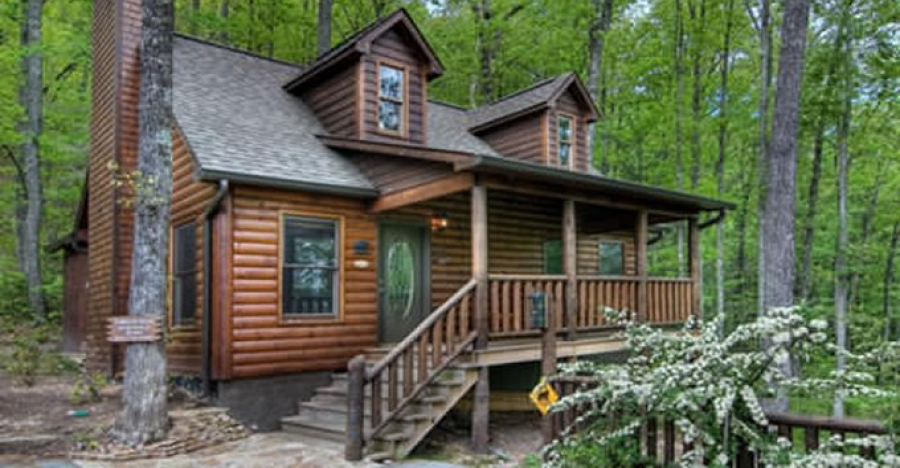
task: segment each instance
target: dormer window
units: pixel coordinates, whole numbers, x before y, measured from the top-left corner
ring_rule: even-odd
[[[379,130],[383,132],[400,134],[404,133],[405,78],[405,69],[381,63],[379,67],[379,95],[378,122]]]
[[[572,150],[573,146],[572,142],[573,134],[573,119],[569,116],[563,115],[559,115],[557,119],[557,164],[562,167],[571,168],[572,160]]]

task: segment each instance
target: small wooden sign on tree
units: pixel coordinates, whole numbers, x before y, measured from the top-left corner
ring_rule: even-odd
[[[109,318],[107,330],[108,334],[108,341],[115,343],[137,343],[142,342],[146,343],[158,341],[161,336],[161,331],[160,318],[157,316],[118,316]]]

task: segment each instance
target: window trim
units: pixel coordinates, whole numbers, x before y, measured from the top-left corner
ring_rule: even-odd
[[[624,240],[601,238],[597,240],[597,274],[604,276],[629,276],[626,261],[626,246]],[[622,271],[618,274],[602,273],[603,262],[602,249],[602,244],[615,244],[620,246],[621,252],[621,259]]]
[[[278,214],[279,220],[278,228],[277,277],[277,301],[278,321],[279,325],[306,325],[312,323],[343,323],[345,298],[345,244],[346,240],[345,231],[345,217],[341,215],[290,210],[280,210]],[[304,218],[316,221],[330,221],[335,223],[338,239],[336,244],[337,268],[337,310],[329,314],[308,314],[311,316],[303,316],[303,314],[284,314],[284,248],[285,238],[284,231],[287,219],[292,218]]]
[[[404,138],[408,136],[409,106],[409,73],[408,66],[399,62],[382,58],[376,61],[376,70],[375,68],[376,82],[375,131],[379,134],[392,137]],[[388,97],[383,97],[381,93],[381,67],[384,66],[401,71],[403,77],[402,92],[402,96],[401,100]],[[382,99],[400,104],[401,110],[401,119],[399,131],[382,129],[380,125],[381,106],[380,106]]]
[[[176,245],[175,236],[176,231],[190,225],[194,225],[195,257],[193,270],[185,273],[193,273],[196,282],[195,287],[199,294],[201,286],[200,281],[196,281],[197,276],[200,272],[197,267],[196,248],[198,228],[196,220],[191,219],[176,225],[170,223],[169,232],[169,247],[168,264],[169,272],[168,276],[170,287],[167,295],[168,305],[168,314],[167,321],[169,330],[196,330],[198,327],[198,321],[201,317],[202,313],[200,305],[195,296],[194,315],[193,320],[189,321],[176,320],[175,307],[175,297],[177,280],[175,270],[176,260],[175,249]]]
[[[555,121],[556,122],[555,137],[556,146],[553,152],[554,161],[554,165],[558,167],[563,167],[572,170],[575,168],[577,132],[577,120],[574,115],[566,112],[557,111]],[[559,147],[562,142],[559,137],[559,125],[562,118],[569,120],[571,129],[571,136],[568,142],[570,146],[568,166],[563,166],[559,160]]]

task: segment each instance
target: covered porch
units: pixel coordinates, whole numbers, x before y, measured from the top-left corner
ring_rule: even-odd
[[[540,337],[543,330],[532,323],[532,299],[535,292],[543,293],[546,301],[546,327],[553,329],[560,338],[568,340],[614,330],[617,325],[607,320],[606,309],[626,312],[636,320],[665,326],[676,325],[701,312],[699,235],[701,226],[699,210],[675,210],[660,204],[634,202],[546,184],[530,184],[496,175],[454,174],[451,186],[443,179],[404,193],[404,202],[376,212],[384,219],[430,218],[430,262],[431,310],[435,310],[469,281],[475,282],[471,302],[462,301],[479,335],[479,349],[491,343]],[[654,268],[650,256],[654,244],[666,234],[669,253],[679,250],[664,266]],[[682,247],[677,247],[678,230],[673,223],[681,223]]]

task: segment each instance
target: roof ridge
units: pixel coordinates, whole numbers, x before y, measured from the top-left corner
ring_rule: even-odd
[[[546,78],[538,82],[503,96],[495,101],[482,105],[470,110],[476,111],[505,101],[525,93],[550,84],[562,77],[572,73],[571,71],[566,73],[561,74]]]
[[[305,65],[303,64],[266,56],[256,53],[224,44],[216,42],[179,32],[174,33],[175,37],[191,41],[197,43],[221,49],[227,51],[267,61],[297,68],[304,69]]]

